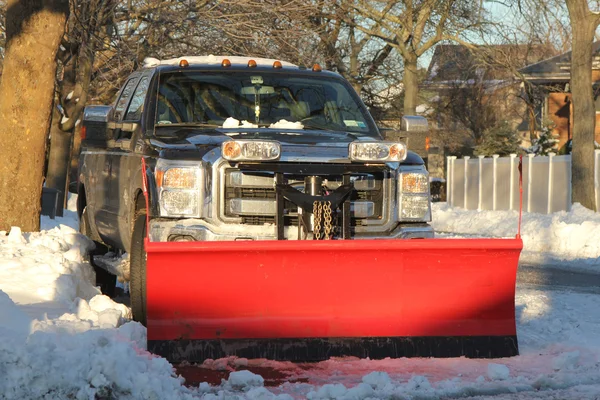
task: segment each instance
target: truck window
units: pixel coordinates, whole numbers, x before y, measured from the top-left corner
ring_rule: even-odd
[[[141,79],[133,95],[125,116],[123,120],[132,121],[136,121],[140,119],[143,111],[143,107],[149,83],[149,77],[146,76]]]
[[[131,95],[136,85],[138,78],[131,78],[126,84],[116,104],[115,111],[115,118],[118,122],[122,119],[123,113],[129,101]]]
[[[161,78],[158,95],[158,102],[155,122],[157,126],[175,124],[201,124],[222,125],[229,117],[266,127],[282,120],[303,123],[304,129],[319,130],[332,130],[377,135],[377,130],[361,105],[358,97],[349,86],[339,80],[302,75],[272,74],[262,71],[258,72],[212,73],[191,71],[183,73],[165,73]]]

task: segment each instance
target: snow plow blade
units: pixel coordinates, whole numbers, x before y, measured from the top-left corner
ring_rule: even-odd
[[[339,356],[368,357],[372,359],[407,357],[453,357],[494,358],[518,355],[514,302],[516,277],[522,239],[333,240],[325,241],[164,242],[145,242],[147,255],[147,306],[148,350],[175,362],[197,362],[229,356],[296,361],[317,361]]]

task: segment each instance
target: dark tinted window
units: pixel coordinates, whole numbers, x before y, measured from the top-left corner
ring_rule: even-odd
[[[127,111],[126,115],[124,119],[133,121],[136,120],[140,120],[146,95],[148,88],[149,81],[149,77],[143,77],[140,81],[134,93]]]
[[[128,81],[125,86],[116,104],[115,111],[115,119],[120,120],[127,105],[130,97],[134,89],[137,82],[137,78],[133,78]]]
[[[330,130],[370,133],[376,134],[376,130],[361,108],[356,95],[350,92],[350,87],[335,79],[263,72],[249,73],[225,73],[215,74],[191,71],[183,73],[168,73],[161,75],[156,121],[158,125],[197,123],[220,125],[228,118],[234,118],[240,121],[246,121],[263,127],[284,120],[291,122],[301,122],[305,129]]]

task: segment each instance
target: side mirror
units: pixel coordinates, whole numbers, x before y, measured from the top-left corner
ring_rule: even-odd
[[[401,130],[408,132],[428,132],[428,122],[426,118],[421,116],[403,116],[401,122]]]
[[[401,120],[401,127],[402,133],[407,139],[407,146],[409,150],[414,152],[423,158],[427,160],[430,144],[428,122],[426,118],[421,116],[403,116]]]
[[[86,106],[83,115],[83,119],[81,131],[82,144],[89,146],[100,147],[106,147],[106,141],[109,140],[107,126],[112,114],[112,107],[102,105]]]

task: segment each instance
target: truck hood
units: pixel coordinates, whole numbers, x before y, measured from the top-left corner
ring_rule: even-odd
[[[257,140],[276,140],[283,144],[301,144],[310,145],[340,143],[349,143],[355,140],[381,140],[381,137],[374,137],[359,133],[353,133],[341,131],[294,129],[252,128],[222,128],[200,129],[192,127],[176,127],[172,128],[160,128],[168,134],[161,137],[161,141],[171,144],[192,144],[196,145],[219,144],[225,141],[234,139]]]
[[[282,151],[280,160],[286,162],[321,162],[348,163],[348,143],[359,140],[370,141],[382,139],[361,134],[337,131],[257,128],[239,128],[231,129],[217,128],[200,130],[196,128],[186,127],[168,129],[169,136],[165,136],[152,140],[153,145],[163,150],[165,156],[173,151],[183,151],[189,154],[192,150],[202,156],[209,152],[220,152],[220,146],[223,142],[236,139],[243,140],[275,140],[281,143]],[[409,151],[405,164],[423,164],[423,160],[414,153]]]

